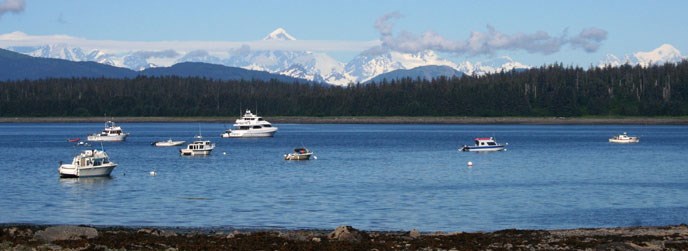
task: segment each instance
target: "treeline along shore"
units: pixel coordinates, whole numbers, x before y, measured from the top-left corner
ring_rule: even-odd
[[[279,116],[265,118],[273,123],[288,124],[520,124],[563,125],[626,125],[630,124],[637,125],[688,125],[688,117],[684,116],[680,117],[433,117],[417,116],[413,117],[407,116],[348,116],[326,117]],[[220,117],[105,117],[0,117],[0,123],[101,123],[105,120],[114,120],[120,123],[218,123],[231,124],[240,115]]]
[[[441,77],[430,80],[408,78],[374,83],[354,84],[344,87],[313,83],[288,83],[276,81],[241,80],[223,81],[202,78],[160,77],[138,77],[130,79],[70,78],[0,82],[0,118],[36,117],[149,117],[236,117],[246,108],[278,122],[282,117],[285,121],[339,121],[358,122],[361,118],[369,122],[382,121],[421,121],[415,117],[434,117],[436,122],[451,121],[455,122],[481,120],[496,122],[505,117],[516,122],[542,118],[669,117],[688,115],[688,60],[680,63],[646,67],[625,65],[616,67],[586,69],[555,64],[527,70],[496,73],[483,76]]]

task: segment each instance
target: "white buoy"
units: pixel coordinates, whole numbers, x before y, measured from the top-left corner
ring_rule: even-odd
[[[227,153],[225,152],[223,152],[223,155],[227,155]]]
[[[151,170],[149,174],[151,175],[149,176],[156,176],[157,174],[158,173],[154,170],[152,172]]]
[[[317,156],[314,156],[314,159],[317,160]]]
[[[468,161],[467,164],[467,166],[472,167],[473,166],[473,162],[472,161]]]

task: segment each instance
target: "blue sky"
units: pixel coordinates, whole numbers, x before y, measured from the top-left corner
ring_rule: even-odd
[[[460,1],[394,1],[386,0],[364,1],[331,1],[309,0],[281,1],[222,1],[128,0],[108,1],[76,0],[64,1],[42,0],[0,0],[0,34],[19,32],[42,41],[50,41],[61,35],[78,38],[80,42],[96,46],[111,45],[136,47],[136,43],[116,44],[120,42],[185,42],[186,47],[195,42],[198,47],[223,43],[224,48],[262,39],[267,34],[279,27],[286,29],[291,35],[305,42],[299,45],[326,52],[345,63],[367,47],[380,42],[384,35],[378,24],[385,16],[394,16],[383,22],[389,30],[389,42],[394,48],[409,50],[431,45],[445,48],[443,55],[453,61],[480,60],[506,55],[526,64],[539,65],[555,62],[585,66],[598,63],[606,54],[627,55],[640,51],[649,51],[667,42],[684,53],[688,48],[688,30],[685,25],[688,1]],[[463,43],[491,32],[497,38],[503,38],[507,43],[488,48],[468,49]],[[553,48],[543,49],[529,39],[546,35],[542,46],[556,44]],[[429,43],[421,39],[432,33],[432,38],[443,43]],[[586,48],[575,42],[580,35],[584,35]],[[12,43],[5,39],[3,46]]]

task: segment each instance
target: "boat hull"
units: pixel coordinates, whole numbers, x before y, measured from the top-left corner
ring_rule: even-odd
[[[94,167],[93,166],[81,167],[77,167],[71,164],[65,164],[61,165],[58,169],[58,174],[59,172],[61,178],[70,178],[93,177],[97,177],[110,176],[111,173],[117,165],[117,164],[112,163]]]
[[[501,151],[505,150],[505,146],[501,145],[497,145],[499,146],[465,146],[459,150],[466,152],[490,152]]]
[[[609,142],[612,143],[626,144],[631,143],[638,143],[639,141],[639,139],[635,138],[637,139],[609,139]]]
[[[278,129],[276,127],[273,127],[269,128],[256,129],[242,130],[231,130],[230,132],[226,132],[221,135],[224,138],[237,138],[260,137],[271,137],[275,134]]]
[[[305,154],[288,154],[285,156],[285,160],[309,160],[312,155],[312,153],[307,153]]]
[[[181,145],[185,143],[185,141],[160,141],[158,142],[154,142],[153,145],[157,147],[164,147],[177,146]]]
[[[109,135],[105,136],[99,135],[91,135],[87,137],[88,142],[89,141],[108,142],[116,142],[125,141],[127,136],[127,134],[123,134],[121,135]]]
[[[211,154],[212,149],[208,150],[196,150],[184,149],[180,149],[180,155],[185,156],[206,156]]]

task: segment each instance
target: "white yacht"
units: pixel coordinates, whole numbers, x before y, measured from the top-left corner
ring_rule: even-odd
[[[87,139],[89,141],[124,141],[128,135],[128,133],[123,132],[121,127],[116,125],[113,121],[108,121],[105,123],[105,127],[101,133],[96,133],[88,136]]]
[[[635,136],[630,136],[625,132],[622,134],[616,135],[611,138],[609,138],[609,142],[612,143],[638,143],[639,141],[639,137]]]
[[[233,124],[233,129],[229,129],[224,132],[221,136],[224,138],[247,137],[272,137],[278,129],[277,127],[273,127],[271,123],[265,120],[261,117],[254,114],[249,110],[246,110],[245,114],[241,118],[236,120],[234,126]]]
[[[215,144],[207,140],[203,140],[201,136],[197,136],[195,141],[187,145],[187,147],[183,149],[180,149],[180,154],[183,156],[209,155],[210,155],[211,151],[215,148]]]
[[[108,155],[105,151],[93,149],[95,150],[86,150],[75,156],[71,164],[64,164],[60,163],[58,170],[60,177],[68,178],[69,177],[86,177],[109,176],[110,174],[117,165],[116,163],[110,161]]]

